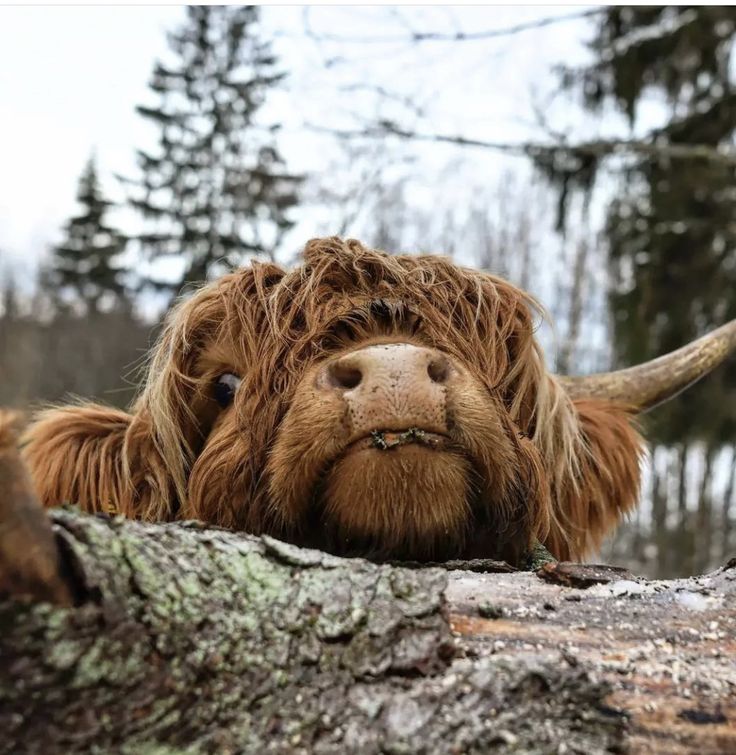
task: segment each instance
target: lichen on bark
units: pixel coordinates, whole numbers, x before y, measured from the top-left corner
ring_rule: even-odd
[[[582,669],[529,654],[508,658],[486,655],[478,658],[451,628],[446,597],[448,573],[440,568],[412,569],[336,557],[272,540],[184,524],[150,525],[59,510],[52,513],[56,534],[73,563],[82,602],[70,610],[41,603],[0,602],[0,752],[261,752],[318,753],[551,752],[563,741],[571,752],[602,752],[620,747],[625,727],[624,717],[610,713],[603,701],[608,688]]]

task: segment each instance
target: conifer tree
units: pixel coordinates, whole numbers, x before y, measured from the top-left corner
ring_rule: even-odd
[[[614,285],[611,297],[616,352],[621,364],[637,363],[673,349],[736,316],[736,169],[732,161],[701,157],[658,156],[655,152],[619,163],[621,181],[619,194],[608,208],[606,235]],[[736,131],[736,90],[731,62],[736,38],[736,10],[731,7],[618,6],[605,9],[590,46],[596,60],[585,68],[565,71],[564,86],[581,94],[584,105],[592,111],[611,106],[622,112],[635,127],[639,108],[652,95],[664,106],[664,121],[640,140],[656,146],[704,146],[717,150],[731,145]],[[653,413],[649,435],[664,443],[677,443],[698,438],[716,445],[736,440],[735,372],[731,363],[689,392],[687,401],[670,402]],[[550,164],[542,166],[566,194],[569,187],[588,187],[600,162],[590,157],[559,162],[567,168],[558,174]]]
[[[265,127],[257,117],[268,93],[284,77],[268,44],[259,38],[259,9],[255,7],[190,6],[186,23],[168,39],[174,62],[156,62],[149,86],[158,103],[137,108],[138,113],[158,129],[158,143],[156,151],[138,151],[140,178],[128,182],[132,188],[131,205],[142,214],[145,230],[137,237],[146,259],[183,258],[185,266],[180,278],[172,282],[149,281],[174,293],[184,285],[205,280],[211,274],[217,274],[241,264],[248,255],[264,254],[272,256],[284,232],[292,226],[288,212],[296,203],[299,178],[288,173],[275,144],[275,127]]]
[[[127,303],[125,285],[123,279],[124,272],[117,264],[117,258],[124,252],[127,242],[126,237],[107,223],[106,216],[112,203],[105,199],[100,187],[94,158],[90,158],[80,179],[77,199],[82,208],[80,214],[73,216],[64,226],[65,237],[62,243],[52,248],[51,257],[43,272],[43,287],[52,294],[56,302],[63,304],[74,302],[83,305],[87,312],[94,313],[99,311],[103,300],[108,299],[110,306]]]

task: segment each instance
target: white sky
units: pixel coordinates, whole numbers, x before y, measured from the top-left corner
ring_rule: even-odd
[[[316,43],[305,36],[305,13],[313,30],[349,37],[402,35],[408,30],[470,31],[504,27],[539,18],[568,14],[581,8],[540,6],[467,8],[329,7],[271,7],[262,9],[265,34],[274,36],[275,49],[290,77],[284,89],[273,97],[267,115],[285,123],[281,146],[292,170],[319,173],[329,161],[340,157],[331,140],[304,129],[305,123],[349,127],[356,116],[375,116],[375,98],[368,92],[343,90],[345,85],[375,84],[410,96],[427,110],[421,128],[506,141],[540,137],[531,105],[555,88],[551,67],[559,62],[576,63],[586,59],[584,40],[590,33],[589,21],[571,21],[520,34],[481,42],[407,44]],[[96,153],[106,192],[117,201],[124,197],[114,174],[135,175],[134,148],[152,145],[153,131],[134,111],[134,106],[149,99],[147,84],[154,60],[167,54],[165,32],[177,26],[185,11],[176,7],[15,7],[0,7],[0,272],[8,263],[27,276],[50,244],[59,239],[59,227],[74,210],[77,179],[92,149]],[[459,151],[426,144],[414,148],[426,183],[412,187],[418,202],[436,202],[440,177],[447,193],[438,200],[452,202],[465,183],[494,182],[508,166],[521,167],[520,160],[478,150],[463,154],[465,161],[454,183],[447,180],[446,165]],[[335,219],[323,211],[302,211],[294,243],[331,230]],[[560,131],[581,124],[577,109],[555,104],[548,111]],[[341,59],[327,68],[329,58]],[[121,225],[131,222],[122,214]]]

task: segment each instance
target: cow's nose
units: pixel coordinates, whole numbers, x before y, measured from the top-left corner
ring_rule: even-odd
[[[328,378],[331,385],[339,389],[352,390],[364,383],[379,389],[389,385],[400,385],[420,389],[426,383],[442,384],[447,380],[450,370],[449,360],[443,353],[409,344],[400,343],[373,346],[364,348],[344,356],[330,363],[327,367]]]
[[[446,389],[453,372],[452,364],[447,356],[435,350],[406,343],[393,343],[368,346],[335,359],[326,365],[318,383],[326,390],[338,392],[345,401],[353,435],[359,436],[377,430],[407,430],[414,427],[433,432],[446,432]]]

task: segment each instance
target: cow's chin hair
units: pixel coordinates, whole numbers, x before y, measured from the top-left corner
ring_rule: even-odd
[[[472,520],[473,470],[467,459],[458,453],[411,444],[387,450],[368,448],[349,451],[334,462],[320,485],[315,502],[316,531],[321,530],[325,548],[341,555],[363,555],[374,559],[441,560],[457,557],[462,553]]]

